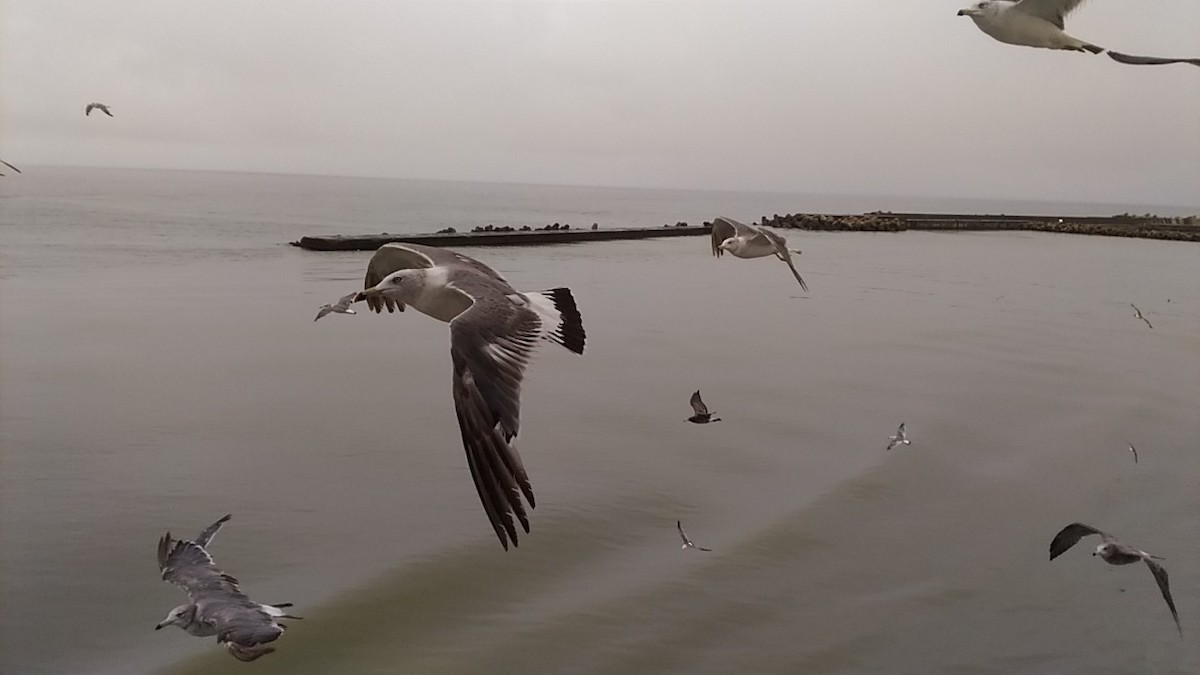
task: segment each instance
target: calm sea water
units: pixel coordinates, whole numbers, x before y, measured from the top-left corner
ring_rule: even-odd
[[[261,602],[293,602],[303,617],[253,669],[264,673],[1200,673],[1200,458],[1200,245],[1032,233],[904,234],[787,233],[811,292],[804,295],[777,261],[713,259],[702,237],[466,251],[500,270],[518,289],[573,288],[589,334],[584,357],[547,344],[525,379],[520,446],[539,502],[519,549],[502,552],[473,493],[451,402],[447,329],[421,314],[334,316],[313,324],[316,307],[358,287],[369,253],[308,253],[282,244],[305,234],[419,231],[489,224],[645,225],[801,211],[928,210],[1099,213],[1161,209],[492,185],[174,172],[29,169],[0,183],[0,673],[208,673],[246,670],[209,640],[152,628],[184,596],[158,578],[153,550],[163,531],[189,537],[227,511],[235,516],[211,546],[215,559]],[[1079,519],[1165,558],[1185,632],[1181,640],[1145,567],[1106,567],[1082,546],[1049,563],[1046,546],[1057,529]],[[699,387],[723,423],[687,425],[688,395]],[[713,553],[679,551],[675,519]],[[914,444],[885,453],[886,437],[905,421]],[[1131,301],[1154,323],[1153,331],[1132,316]]]

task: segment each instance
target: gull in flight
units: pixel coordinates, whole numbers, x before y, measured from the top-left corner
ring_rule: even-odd
[[[524,372],[541,340],[550,340],[577,354],[583,354],[586,334],[572,293],[564,287],[540,292],[518,292],[493,269],[467,256],[444,249],[416,244],[388,243],[378,249],[368,264],[363,290],[356,295],[355,301],[365,300],[373,311],[404,311],[406,304],[449,325],[453,374],[452,393],[468,465],[485,512],[504,548],[518,543],[513,514],[527,534],[530,526],[521,499],[522,493],[531,508],[535,506],[533,491],[519,454],[512,443],[519,430],[520,388]]]
[[[1140,311],[1134,304],[1130,303],[1130,306],[1134,309],[1136,318],[1146,323],[1147,326],[1152,329],[1153,327],[1149,321],[1143,315]]]
[[[791,253],[801,254],[801,251],[788,249],[784,238],[768,229],[741,223],[725,217],[717,217],[712,223],[711,242],[713,255],[719,257],[726,251],[739,258],[756,258],[774,255],[786,263],[803,290],[807,292],[807,286],[792,262]]]
[[[1101,47],[1074,37],[1065,32],[1064,18],[1084,0],[984,0],[958,11],[958,16],[969,16],[981,31],[1001,42],[1017,45],[1061,50],[1086,51],[1096,54],[1107,51]],[[1176,63],[1189,63],[1200,66],[1200,59],[1166,58],[1127,55],[1109,50],[1108,55],[1117,62],[1135,65],[1160,65]]]
[[[240,590],[238,581],[216,567],[206,548],[215,534],[231,516],[227,514],[207,528],[194,540],[174,540],[168,531],[159,541],[158,560],[162,578],[188,592],[189,602],[171,609],[164,620],[157,624],[156,630],[169,625],[177,626],[194,636],[204,637],[216,635],[219,644],[225,646],[234,657],[241,661],[252,661],[275,650],[270,644],[282,635],[286,626],[276,621],[281,618],[300,619],[286,613],[283,608],[290,607],[290,603],[269,605],[253,602]]]
[[[898,444],[909,445],[911,444],[906,435],[905,423],[901,423],[898,428],[896,434],[888,437],[889,443],[885,450],[890,450]]]
[[[1129,451],[1132,453],[1135,463],[1138,463],[1138,455],[1137,451],[1135,447],[1132,443],[1127,442]]]
[[[721,418],[713,417],[713,413],[709,412],[708,408],[701,399],[700,391],[698,390],[690,397],[690,405],[695,413],[686,420],[696,424],[705,424],[707,423],[721,421]]]
[[[103,112],[108,116],[113,117],[107,105],[102,103],[93,102],[88,104],[85,109],[85,116],[90,116],[90,112],[94,109],[97,109]]]
[[[711,549],[697,546],[689,538],[682,527],[681,522],[677,520],[677,528],[683,543],[680,549],[685,550],[690,548],[701,551],[711,552]]]
[[[1168,573],[1157,561],[1162,559],[1140,550],[1119,542],[1110,535],[1083,523],[1075,522],[1062,529],[1053,539],[1050,545],[1050,560],[1054,559],[1077,543],[1082,537],[1097,534],[1101,536],[1101,542],[1091,555],[1100,556],[1106,563],[1114,565],[1125,565],[1143,561],[1150,570],[1172,614],[1181,636],[1182,632],[1177,611],[1169,590]]]
[[[318,313],[314,319],[315,321],[331,313],[352,314],[356,314],[356,310],[349,308],[358,296],[357,292],[346,295],[338,299],[335,303],[325,304],[320,307]]]

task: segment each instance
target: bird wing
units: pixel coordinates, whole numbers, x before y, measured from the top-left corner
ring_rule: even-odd
[[[717,217],[712,221],[711,243],[713,254],[718,257],[725,252],[718,246],[724,241],[729,238],[738,236],[753,237],[761,234],[761,230],[726,217]]]
[[[1167,58],[1131,55],[1115,52],[1110,49],[1107,53],[1109,57],[1118,62],[1126,64],[1137,65],[1161,65],[1179,63],[1185,63],[1200,66],[1200,58]]]
[[[454,287],[472,300],[472,305],[450,321],[454,403],[469,467],[481,501],[502,545],[507,550],[509,538],[517,546],[517,534],[510,514],[515,515],[527,533],[530,526],[520,496],[522,492],[530,506],[534,506],[533,492],[518,452],[511,444],[519,429],[520,384],[533,351],[540,339],[541,320],[534,310],[517,304],[489,282],[472,283],[468,277],[454,282]]]
[[[1178,613],[1169,590],[1169,579],[1167,571],[1147,554],[1143,559],[1153,575],[1162,595],[1170,610],[1177,625],[1180,635],[1182,634]]]
[[[90,112],[96,107],[96,104],[92,103],[93,104],[88,104],[85,109],[85,116],[90,116]]]
[[[241,590],[236,579],[217,568],[208,552],[196,542],[174,540],[168,532],[159,541],[158,557],[162,578],[184,590],[197,608],[197,618],[214,627],[221,642],[250,647],[277,639],[283,631],[258,603],[251,601]],[[223,522],[227,521],[227,516],[205,530],[200,537],[210,539]]]
[[[385,244],[378,249],[369,261],[364,281],[364,288],[372,288],[389,275],[402,269],[430,268],[439,265],[447,264],[464,265],[479,273],[497,280],[504,281],[503,277],[486,265],[465,255],[439,248],[417,244],[399,243],[394,242]],[[378,313],[386,307],[389,312],[405,310],[403,303],[381,294],[366,298],[369,307]]]
[[[0,160],[0,163],[2,163],[15,171],[19,174],[22,173],[21,170],[6,161]]]
[[[1020,0],[1013,8],[1017,10],[1043,19],[1052,23],[1060,29],[1064,29],[1064,17],[1085,0]]]
[[[206,549],[215,535],[224,523],[231,519],[231,514],[227,514],[205,529],[204,529],[194,541],[196,545]]]
[[[681,521],[677,520],[677,529],[680,536],[685,545],[687,545],[692,543],[687,536],[682,527]]]
[[[1094,534],[1098,534],[1107,538],[1106,534],[1099,530],[1083,523],[1075,522],[1063,528],[1053,539],[1050,545],[1050,560],[1052,560],[1076,544],[1082,537]]]
[[[764,228],[757,228],[758,233],[772,244],[776,251],[777,256],[787,264],[803,290],[808,291],[806,284],[796,269],[792,260],[790,252],[787,248],[785,239],[771,230]]]
[[[694,411],[695,414],[700,415],[705,415],[709,412],[707,407],[701,399],[699,390],[697,390],[691,397],[689,402]]]

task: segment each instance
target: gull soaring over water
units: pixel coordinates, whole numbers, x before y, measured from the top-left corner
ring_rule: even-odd
[[[104,113],[109,117],[113,117],[107,105],[102,103],[94,102],[88,104],[85,109],[85,116],[90,116],[90,114],[93,109],[97,109]]]
[[[532,509],[535,505],[532,488],[520,457],[512,442],[519,430],[520,385],[533,352],[542,340],[550,340],[577,354],[583,354],[586,335],[572,292],[565,288],[523,293],[515,290],[497,272],[477,260],[449,250],[415,244],[389,243],[379,248],[369,262],[363,289],[355,300],[365,300],[373,311],[404,311],[406,304],[449,325],[453,371],[452,394],[468,463],[481,503],[503,547],[519,544],[513,514],[527,534],[530,525],[521,498],[522,493]]]
[[[685,550],[690,548],[691,549],[708,552],[711,552],[711,549],[697,546],[690,539],[686,534],[681,524],[681,521],[677,520],[677,528],[683,543],[681,549]]]
[[[357,312],[349,307],[358,298],[358,293],[354,292],[346,295],[338,299],[335,303],[325,304],[320,307],[318,313],[314,319],[316,321],[325,316],[331,313],[351,314],[352,315]]]
[[[692,408],[694,413],[691,417],[687,418],[687,421],[697,424],[705,424],[707,423],[721,421],[721,418],[712,417],[714,413],[709,412],[708,408],[701,399],[700,391],[698,389],[691,397],[689,402]]]
[[[1146,323],[1149,328],[1153,329],[1152,325],[1143,315],[1140,311],[1135,305],[1131,303],[1130,306],[1134,309],[1136,318]]]
[[[286,626],[277,622],[278,618],[299,619],[282,610],[292,604],[266,605],[251,601],[239,588],[239,582],[216,567],[206,548],[213,537],[231,515],[226,515],[207,528],[194,540],[174,540],[168,531],[159,541],[158,560],[162,578],[188,592],[189,602],[172,609],[163,621],[156,625],[156,630],[174,624],[192,635],[202,637],[216,635],[219,642],[239,661],[252,661],[275,650],[270,644],[282,635]]]
[[[901,423],[898,428],[896,434],[888,437],[889,442],[885,450],[890,450],[897,445],[901,444],[905,445],[909,445],[911,444],[906,435],[905,423]]]
[[[1128,450],[1132,453],[1135,463],[1138,463],[1138,453],[1135,447],[1132,443],[1127,442],[1128,446]]]
[[[725,217],[717,217],[712,223],[711,242],[713,255],[719,257],[726,251],[739,258],[753,258],[775,256],[786,263],[803,290],[807,292],[807,286],[792,262],[791,253],[801,254],[801,251],[788,249],[784,238],[766,228],[744,224]]]
[[[1169,581],[1167,572],[1157,561],[1157,557],[1117,541],[1114,537],[1086,524],[1075,522],[1062,529],[1052,540],[1049,550],[1051,561],[1073,546],[1085,536],[1096,534],[1101,536],[1101,542],[1092,553],[1111,565],[1125,565],[1143,561],[1150,570],[1171,612],[1181,637],[1182,631],[1177,611],[1169,590]]]

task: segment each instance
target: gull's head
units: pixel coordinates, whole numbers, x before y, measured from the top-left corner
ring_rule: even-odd
[[[966,8],[960,9],[957,13],[958,16],[968,16],[973,17],[982,16],[988,13],[990,6],[991,8],[994,4],[991,0],[984,0]]]
[[[354,299],[355,302],[371,297],[380,295],[389,296],[403,301],[406,296],[420,291],[422,276],[418,270],[406,269],[394,272],[386,277],[373,287],[365,289],[357,294]]]
[[[737,241],[736,237],[725,238],[719,245],[718,248],[726,251],[733,252],[737,247]]]
[[[1111,543],[1105,542],[1098,545],[1095,549],[1092,554],[1094,556],[1099,556],[1103,558],[1109,551],[1112,547]]]
[[[190,614],[189,609],[193,606],[189,605],[180,605],[170,610],[165,619],[156,625],[155,630],[159,630],[170,625],[176,625],[182,628],[190,622]]]

